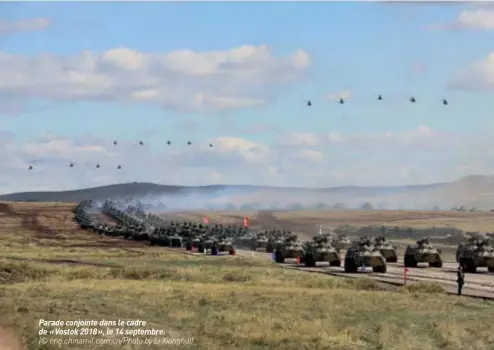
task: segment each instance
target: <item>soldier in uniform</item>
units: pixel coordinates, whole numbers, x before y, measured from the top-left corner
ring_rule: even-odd
[[[462,295],[462,290],[464,283],[464,278],[465,274],[464,271],[464,267],[461,265],[459,265],[457,273],[458,294],[458,295]]]

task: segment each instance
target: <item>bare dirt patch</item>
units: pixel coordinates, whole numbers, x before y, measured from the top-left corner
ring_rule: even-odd
[[[17,233],[13,238],[20,243],[33,243],[42,246],[61,246],[69,248],[131,248],[142,247],[144,243],[131,240],[102,236],[88,231],[82,230],[74,220],[72,210],[75,205],[64,203],[5,203],[0,203],[0,235],[12,235],[13,231]],[[108,218],[105,217],[108,223]]]

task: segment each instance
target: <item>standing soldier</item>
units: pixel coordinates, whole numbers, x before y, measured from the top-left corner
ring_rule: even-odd
[[[464,268],[461,264],[458,268],[457,275],[458,293],[458,295],[462,295],[462,290],[464,283],[464,278],[465,274],[464,272]]]

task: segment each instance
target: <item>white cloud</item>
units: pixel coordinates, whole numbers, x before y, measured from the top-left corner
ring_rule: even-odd
[[[279,145],[286,147],[314,146],[320,144],[320,136],[309,133],[291,133],[284,136],[278,140]]]
[[[52,20],[48,18],[34,18],[30,19],[26,19],[16,21],[0,20],[0,34],[5,34],[14,32],[33,31],[37,31],[46,29],[50,28],[53,24]]]
[[[450,87],[469,91],[488,90],[494,90],[494,51],[488,54],[486,59],[475,62],[465,69],[457,74],[457,75],[450,83]]]
[[[481,30],[487,31],[494,30],[494,12],[487,7],[475,8],[477,9],[462,10],[459,14],[456,19],[448,23],[437,23],[430,26],[430,29],[437,30],[451,30],[458,29]]]
[[[494,30],[494,11],[490,11],[485,9],[477,9],[469,11],[465,10],[459,14],[457,22],[460,27],[471,29],[482,30]]]
[[[71,57],[62,57],[46,54],[30,58],[8,54],[0,51],[0,95],[8,96],[18,99],[42,98],[54,101],[111,101],[153,103],[164,107],[186,110],[227,110],[262,106],[270,102],[275,96],[279,89],[302,78],[311,61],[309,55],[300,49],[285,57],[277,57],[266,44],[258,46],[245,46],[223,51],[196,52],[191,50],[180,50],[162,54],[140,52],[127,48],[119,48],[100,53],[86,51]]]
[[[123,182],[141,181],[168,184],[201,185],[214,183],[237,184],[258,184],[284,186],[304,186],[323,187],[353,185],[399,185],[448,181],[474,173],[494,173],[494,147],[491,142],[492,135],[453,134],[437,131],[424,125],[408,131],[364,134],[345,134],[335,132],[317,135],[304,134],[299,140],[318,140],[316,142],[292,144],[288,147],[280,140],[273,143],[261,143],[245,138],[225,136],[188,145],[175,143],[171,146],[153,144],[141,146],[133,142],[120,141],[116,147],[111,140],[103,140],[89,136],[80,136],[72,139],[55,135],[50,135],[27,141],[17,139],[9,131],[0,134],[0,192],[72,189]],[[287,133],[286,138],[293,141],[293,135]],[[35,168],[31,171],[26,170],[30,163]],[[72,161],[76,163],[74,168],[68,167]],[[124,169],[117,170],[119,163]],[[101,168],[97,169],[95,164],[100,164]]]

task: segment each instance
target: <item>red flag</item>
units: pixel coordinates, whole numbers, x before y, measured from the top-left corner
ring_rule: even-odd
[[[300,264],[300,259],[301,261],[300,256],[297,256],[297,260],[296,258],[297,264]]]
[[[203,223],[205,224],[209,224],[209,218],[205,216],[204,218],[203,216]]]
[[[249,217],[244,217],[244,227],[248,227],[249,225],[250,221]]]

